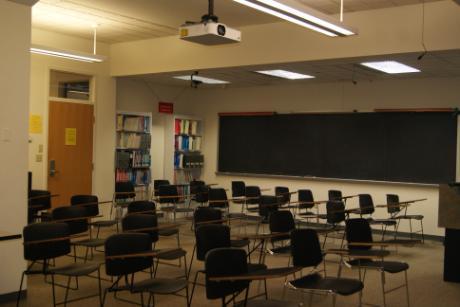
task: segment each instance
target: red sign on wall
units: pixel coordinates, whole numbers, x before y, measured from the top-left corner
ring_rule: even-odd
[[[169,102],[159,102],[158,105],[158,112],[161,113],[173,114],[174,104]]]

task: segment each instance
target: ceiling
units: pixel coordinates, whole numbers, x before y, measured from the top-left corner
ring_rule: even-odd
[[[408,78],[445,78],[460,77],[460,49],[452,51],[430,52],[420,60],[417,59],[420,53],[414,53],[391,55],[383,57],[351,58],[279,64],[275,65],[251,66],[205,70],[200,71],[199,75],[231,82],[224,87],[234,87],[257,86],[281,84],[308,84],[320,82],[367,82],[387,79]],[[359,63],[373,60],[394,60],[421,69],[420,73],[403,74],[391,75],[363,67]],[[190,75],[194,71],[183,71],[183,72],[143,75],[127,78],[160,85],[183,87],[189,86],[189,82],[171,78],[180,75]],[[317,78],[302,80],[286,80],[254,73],[255,70],[283,69],[315,76]],[[200,85],[200,87],[222,87],[222,85]]]
[[[176,35],[178,27],[186,21],[198,21],[207,11],[207,0],[77,0],[40,0],[33,8],[32,23],[34,28],[49,30],[85,38],[92,38],[92,25],[98,25],[97,34],[98,40],[107,43],[113,43],[160,37],[172,35]],[[215,14],[220,17],[220,21],[237,28],[242,26],[267,23],[279,21],[279,19],[246,7],[230,0],[215,0]],[[345,12],[368,10],[419,3],[424,0],[344,0]],[[328,14],[337,14],[340,9],[340,0],[298,0],[313,8]],[[425,0],[427,2],[440,0]]]

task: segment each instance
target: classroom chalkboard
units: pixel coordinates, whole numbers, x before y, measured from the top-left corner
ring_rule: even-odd
[[[457,132],[457,114],[453,112],[374,112],[370,113],[334,113],[300,114],[246,115],[220,115],[218,167],[219,172],[284,175],[399,182],[430,183],[438,184],[455,181],[456,167]]]

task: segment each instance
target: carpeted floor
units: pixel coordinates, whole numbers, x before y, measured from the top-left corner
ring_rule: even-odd
[[[425,244],[412,247],[389,248],[393,252],[388,259],[409,262],[410,268],[408,272],[410,300],[411,306],[418,306],[456,307],[460,306],[460,284],[447,283],[442,280],[443,262],[443,247],[441,243],[427,240]],[[43,275],[29,276],[27,284],[27,298],[21,301],[21,306],[52,306],[52,297],[51,286],[44,282]],[[365,286],[363,293],[363,302],[376,305],[382,305],[382,298],[380,273],[370,270],[366,275]],[[97,292],[97,279],[84,277],[79,279],[79,291],[71,291],[69,299]],[[194,245],[194,241],[189,222],[181,226],[181,246],[187,250],[189,260]],[[221,306],[221,300],[210,301],[206,297],[204,288],[198,285],[193,299],[192,306]],[[157,307],[186,306],[185,299],[181,297],[171,296],[157,296],[155,300]],[[387,306],[406,306],[405,289],[402,288],[387,294]],[[273,299],[282,299],[284,279],[273,279],[268,281],[269,296]],[[310,298],[309,294],[304,294],[286,289],[284,299],[299,303],[303,302],[307,307]],[[160,265],[157,277],[174,277],[183,273],[183,269],[167,265]],[[386,288],[398,287],[404,280],[404,273],[398,274],[386,274]],[[358,306],[358,294],[347,297],[338,297],[336,306]],[[330,255],[326,257],[328,275],[336,275],[338,267],[337,261],[340,259],[336,256]],[[284,257],[266,256],[266,264],[270,267],[283,266],[287,265],[288,259]],[[325,296],[313,296],[312,306],[332,306],[332,298]],[[174,237],[168,238],[161,237],[157,248],[175,247],[177,243]],[[96,297],[69,304],[73,306],[99,306],[99,300]],[[128,303],[115,299],[113,294],[108,294],[105,306],[128,306]],[[358,271],[344,268],[341,276],[358,278]],[[139,295],[131,295],[120,292],[119,297],[140,302]],[[194,261],[192,268],[191,280],[197,269],[203,268],[203,262]],[[339,248],[340,240],[328,240],[327,248]],[[56,260],[57,265],[71,262],[74,258],[66,257]],[[258,281],[251,284],[251,294],[256,294],[259,287]],[[57,288],[57,297],[60,302],[65,294],[63,288]],[[94,261],[103,261],[103,253],[96,252]],[[241,233],[245,230],[235,226],[231,229],[233,233]],[[149,278],[147,273],[139,273],[135,279]],[[249,234],[254,232],[254,227],[249,226],[246,230]],[[106,288],[111,284],[104,280],[101,287]],[[105,277],[105,267],[101,266],[101,270]],[[4,306],[14,306],[16,303],[9,303]],[[111,233],[107,231],[101,235],[107,236]],[[203,275],[198,279],[203,281]],[[63,284],[64,279],[58,279]],[[304,270],[305,275],[309,270]],[[79,254],[83,255],[82,249]]]

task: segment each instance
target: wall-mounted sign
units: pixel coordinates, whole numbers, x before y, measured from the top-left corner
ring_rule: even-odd
[[[39,115],[30,115],[29,122],[29,132],[33,134],[41,134],[42,132],[42,117]]]
[[[76,128],[65,128],[65,145],[70,146],[76,146],[77,141],[76,139],[77,135],[77,131]]]
[[[174,108],[174,104],[170,102],[159,102],[158,105],[158,112],[161,113],[173,114]]]

